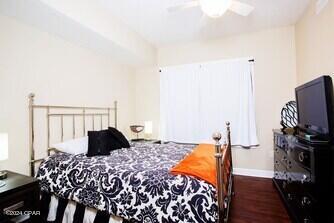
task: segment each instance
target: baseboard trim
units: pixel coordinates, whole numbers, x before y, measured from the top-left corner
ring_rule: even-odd
[[[274,172],[273,171],[263,170],[253,169],[237,168],[233,168],[233,172],[235,175],[248,176],[256,177],[269,178],[273,178],[274,174]]]

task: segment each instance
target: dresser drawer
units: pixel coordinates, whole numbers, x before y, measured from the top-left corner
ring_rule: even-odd
[[[274,134],[274,145],[280,148],[284,148],[283,149],[287,148],[288,144],[285,136],[283,135],[278,134]]]
[[[287,154],[285,150],[285,149],[280,148],[276,146],[275,145],[274,153],[275,165],[277,160],[278,161],[284,164],[285,166],[287,162]]]
[[[288,159],[287,162],[287,171],[290,176],[296,181],[300,182],[300,184],[304,184],[306,185],[312,183],[313,179],[312,178],[311,172],[309,170],[302,167],[292,159]]]
[[[278,160],[275,160],[274,173],[274,178],[280,180],[286,180],[287,178],[287,171],[286,167],[283,163]]]
[[[289,146],[287,150],[287,153],[289,157],[302,166],[308,169],[312,169],[311,162],[312,155],[310,150],[302,145],[303,144],[297,144],[294,142],[289,142]]]

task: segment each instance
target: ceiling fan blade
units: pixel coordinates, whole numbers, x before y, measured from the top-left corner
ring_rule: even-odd
[[[169,7],[168,9],[167,7],[168,12],[172,13],[173,12],[180,11],[185,9],[199,6],[199,2],[198,0],[194,0],[192,1],[186,2],[182,4],[177,5]]]
[[[244,16],[248,16],[254,9],[254,7],[250,5],[237,1],[233,0],[230,7],[229,8],[230,11],[232,11],[237,14]]]

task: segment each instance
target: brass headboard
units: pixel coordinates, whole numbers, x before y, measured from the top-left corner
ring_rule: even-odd
[[[47,143],[47,155],[50,155],[52,148],[50,148],[50,120],[54,118],[58,118],[60,122],[60,131],[61,143],[64,139],[64,117],[72,118],[72,138],[76,138],[76,118],[81,117],[80,119],[83,127],[82,136],[86,136],[86,117],[91,117],[93,129],[95,129],[95,117],[100,117],[100,124],[99,126],[102,130],[103,122],[103,117],[107,117],[108,126],[110,126],[110,120],[111,116],[110,113],[114,111],[114,127],[117,128],[117,101],[114,101],[114,107],[85,107],[69,106],[47,105],[38,105],[34,103],[35,94],[31,93],[28,97],[29,97],[29,142],[30,162],[29,160],[30,168],[30,172],[31,176],[35,176],[35,163],[40,162],[44,160],[44,158],[35,159],[35,145],[34,114],[36,109],[41,109],[46,111],[46,125],[47,133],[46,131]],[[66,112],[63,111],[66,110]]]

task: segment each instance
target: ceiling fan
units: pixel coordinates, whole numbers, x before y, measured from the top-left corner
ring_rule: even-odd
[[[191,0],[193,1],[185,2],[185,3],[170,7],[168,9],[169,12],[174,12],[182,10],[189,8],[198,7],[200,7],[204,14],[212,18],[216,18],[220,17],[228,10],[232,11],[233,12],[242,16],[248,16],[254,9],[254,7],[245,3],[240,2],[235,0]]]

